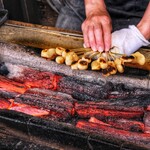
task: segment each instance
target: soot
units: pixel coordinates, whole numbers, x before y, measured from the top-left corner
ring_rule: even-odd
[[[1,75],[5,76],[9,74],[9,72],[4,62],[0,62],[0,75]]]

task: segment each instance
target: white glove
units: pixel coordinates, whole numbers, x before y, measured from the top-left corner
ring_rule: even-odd
[[[114,32],[112,34],[112,45],[110,46],[114,47],[112,46],[118,47],[111,50],[111,51],[115,53],[117,53],[129,55],[133,53],[141,47],[144,46],[148,46],[150,43],[149,41],[145,39],[143,35],[141,33],[136,26],[132,25],[130,25],[129,28],[122,29]]]

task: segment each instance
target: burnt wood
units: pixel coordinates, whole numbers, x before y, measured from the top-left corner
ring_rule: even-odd
[[[142,145],[137,144],[136,141],[119,140],[118,138],[107,138],[101,134],[99,133],[93,133],[88,131],[82,130],[76,128],[71,125],[67,125],[67,124],[54,121],[49,121],[42,119],[34,117],[20,113],[16,113],[15,111],[1,110],[0,111],[0,124],[5,124],[5,127],[8,127],[14,130],[15,128],[15,130],[23,132],[23,134],[27,134],[31,139],[35,136],[40,138],[40,140],[49,141],[50,139],[58,142],[65,145],[72,146],[75,148],[85,149],[86,150],[90,150],[91,148],[96,149],[105,149],[110,150],[114,149],[119,150],[120,148],[124,150],[137,150],[135,149],[142,150],[147,150],[149,149],[148,144],[143,145],[143,143],[141,140]]]

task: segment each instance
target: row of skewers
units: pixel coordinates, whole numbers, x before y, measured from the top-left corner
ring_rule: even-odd
[[[124,65],[126,62],[130,63],[130,62],[134,63],[138,63],[140,65],[144,65],[145,61],[145,56],[142,54],[138,52],[136,52],[129,56],[124,55],[116,53],[114,53],[110,50],[109,52],[101,52],[103,53],[93,51],[89,48],[70,49],[66,49],[61,47],[57,47],[55,48],[45,49],[41,51],[41,57],[43,57],[50,60],[54,60],[59,64],[63,64],[65,63],[66,65],[71,67],[71,69],[88,70],[86,69],[91,68],[91,70],[102,70],[103,75],[108,76],[114,74],[118,73],[116,72],[123,73],[124,71]]]

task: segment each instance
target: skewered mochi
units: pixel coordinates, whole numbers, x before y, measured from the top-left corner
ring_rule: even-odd
[[[100,62],[98,60],[94,60],[91,64],[91,69],[94,70],[100,70],[101,68]]]
[[[56,47],[56,51],[57,55],[60,55],[61,56],[63,51],[66,49],[61,47]]]
[[[145,56],[140,53],[141,52],[135,52],[137,53],[133,53],[132,56],[134,57],[133,62],[134,63],[138,63],[140,65],[144,65],[146,60],[145,61]]]
[[[60,56],[57,56],[55,60],[58,64],[63,64],[65,61],[64,57]]]
[[[73,69],[85,70],[89,68],[91,68],[91,70],[102,70],[102,72],[104,76],[108,76],[114,74],[118,73],[116,72],[123,73],[124,71],[124,64],[127,63],[137,63],[140,65],[144,65],[145,61],[145,59],[144,55],[138,52],[134,53],[130,56],[128,56],[121,54],[110,52],[112,51],[100,53],[101,52],[95,52],[90,49],[78,48],[80,49],[71,49],[73,50],[63,48],[61,47],[57,47],[55,48],[45,49],[41,51],[41,57],[47,58],[51,60],[55,60],[58,64],[62,64],[64,63],[69,66]]]
[[[78,62],[78,69],[80,70],[84,70],[88,69],[88,62],[85,60],[80,59]]]
[[[47,58],[51,60],[55,59],[57,55],[56,53],[56,49],[55,48],[51,48],[49,49],[45,49],[41,51],[41,56],[45,58]]]

